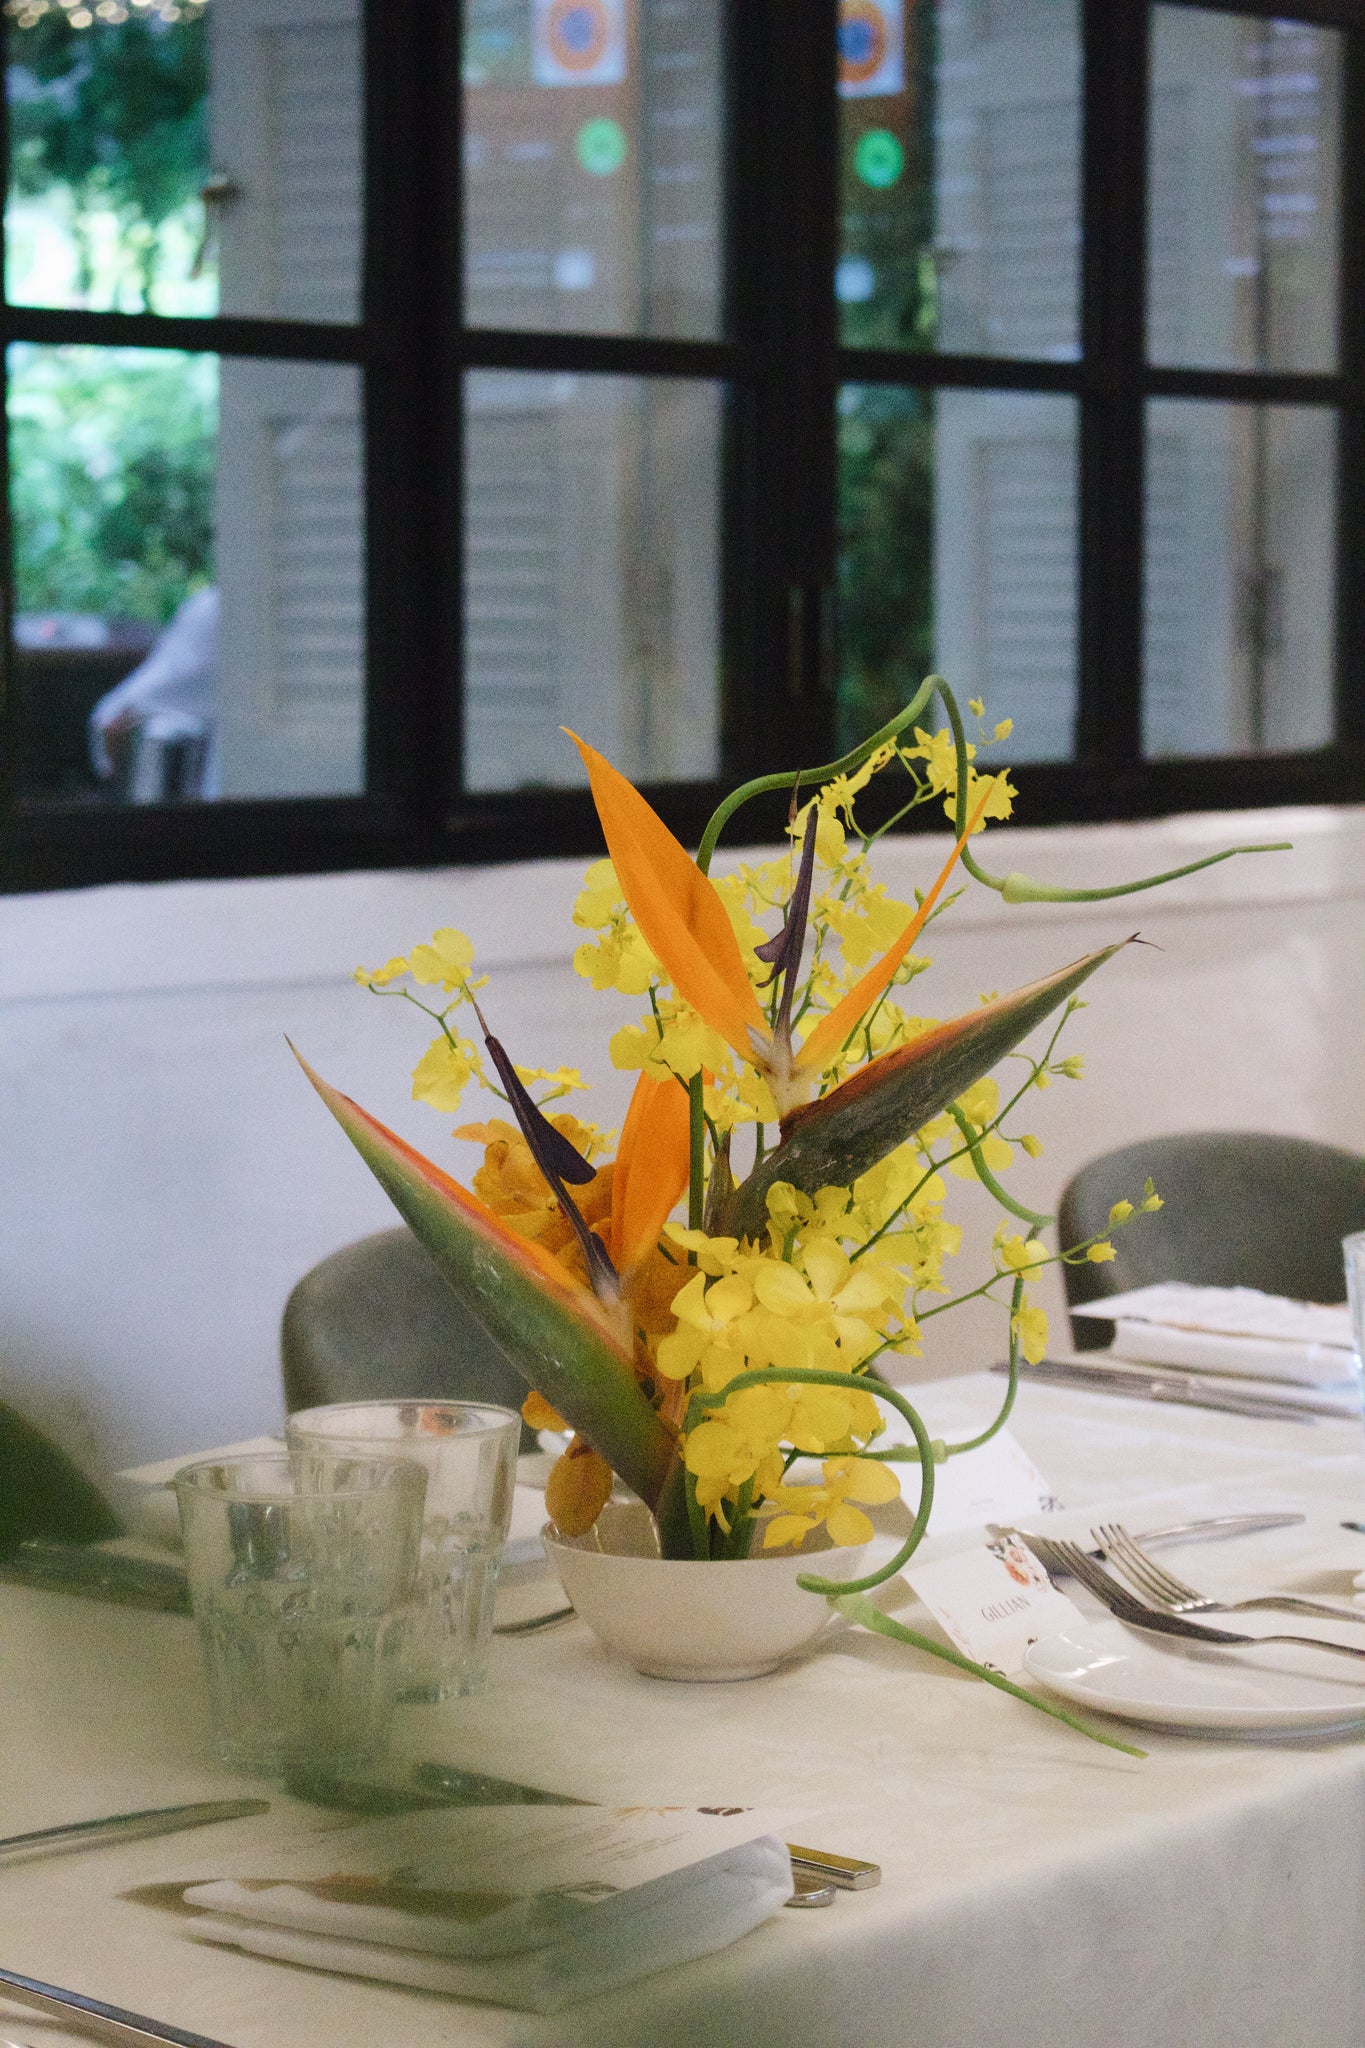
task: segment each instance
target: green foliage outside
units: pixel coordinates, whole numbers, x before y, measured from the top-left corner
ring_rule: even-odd
[[[153,299],[163,258],[162,227],[185,207],[196,205],[208,171],[208,29],[203,15],[171,25],[138,18],[76,30],[53,8],[30,28],[10,30],[9,114],[12,192],[25,198],[69,194],[69,224],[78,252],[77,294],[84,302],[95,280],[96,256],[89,223],[106,211],[116,219],[122,251],[140,290],[141,310],[155,310]]]
[[[863,385],[844,390],[838,425],[839,616],[842,660],[838,699],[839,747],[851,747],[898,712],[933,668],[933,393]]]
[[[838,746],[847,749],[899,712],[935,665],[933,618],[933,394],[892,387],[852,385],[841,394],[838,422],[838,594],[841,661],[838,685]],[[937,39],[934,9],[917,10],[906,35],[907,102],[897,112],[904,167],[886,187],[870,185],[857,171],[859,145],[888,122],[887,102],[849,97],[840,101],[841,211],[840,254],[867,263],[876,284],[869,298],[839,307],[840,338],[845,346],[905,351],[907,385],[914,377],[914,352],[936,346],[939,322],[933,128]]]
[[[217,416],[217,358],[172,352],[15,344],[10,351],[10,456],[16,610],[77,611],[165,623],[185,597],[214,575],[214,483]]]

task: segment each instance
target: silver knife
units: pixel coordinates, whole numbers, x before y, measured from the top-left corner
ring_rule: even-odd
[[[175,1832],[222,1821],[262,1814],[269,1810],[269,1801],[261,1799],[239,1799],[188,1804],[159,1809],[140,1810],[98,1819],[68,1823],[0,1839],[0,1855],[103,1841],[132,1839]]]
[[[99,2023],[102,2038],[122,2042],[174,2043],[174,2048],[229,2048],[229,2044],[167,2024],[77,1993],[0,1968],[0,1994],[17,2003],[31,2006],[45,2014],[60,2017],[74,2013]]]
[[[1043,1383],[1070,1386],[1147,1400],[1257,1418],[1292,1421],[1312,1426],[1323,1412],[1347,1420],[1340,1408],[1215,1389],[1206,1381],[1189,1383],[1177,1377],[1148,1373],[1137,1369],[1091,1366],[1065,1361],[1045,1360],[1036,1365],[1020,1363],[1019,1377]],[[1003,1375],[1009,1368],[1004,1363],[990,1368]]]

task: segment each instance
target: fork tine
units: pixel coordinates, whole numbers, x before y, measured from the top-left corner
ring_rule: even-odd
[[[1141,1548],[1121,1525],[1103,1525],[1093,1533],[1108,1557],[1144,1592],[1159,1602],[1199,1601],[1202,1596],[1166,1571]]]
[[[1049,1573],[1059,1570],[1074,1577],[1115,1613],[1119,1611],[1115,1601],[1139,1605],[1124,1588],[1074,1544],[1062,1539],[1030,1536],[1025,1539]]]

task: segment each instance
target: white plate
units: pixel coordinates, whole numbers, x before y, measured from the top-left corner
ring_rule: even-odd
[[[1221,1648],[1144,1636],[1109,1618],[1075,1627],[1031,1644],[1024,1659],[1029,1675],[1074,1704],[1156,1727],[1224,1732],[1264,1732],[1339,1728],[1365,1723],[1365,1659],[1356,1666],[1324,1653],[1288,1646]],[[1311,1634],[1314,1625],[1286,1615],[1272,1619]]]

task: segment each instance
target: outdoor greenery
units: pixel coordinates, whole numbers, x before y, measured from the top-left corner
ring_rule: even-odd
[[[933,393],[867,385],[847,387],[842,395],[838,425],[839,608],[842,663],[838,695],[839,745],[847,747],[897,713],[933,666]]]
[[[213,578],[217,358],[171,352],[16,344],[10,350],[10,456],[16,610],[89,612],[165,623],[187,595]]]
[[[55,8],[29,27],[10,30],[8,85],[12,193],[19,197],[59,197],[77,253],[76,294],[87,301],[98,269],[93,225],[99,215],[111,216],[117,226],[118,254],[139,300],[132,310],[157,310],[153,295],[166,261],[163,226],[188,207],[202,210],[199,194],[208,172],[208,29],[203,16],[173,22],[136,18],[77,29]]]

